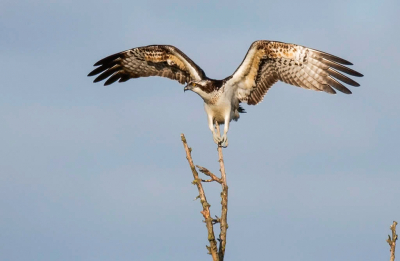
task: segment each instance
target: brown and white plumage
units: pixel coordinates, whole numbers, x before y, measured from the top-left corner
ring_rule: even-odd
[[[92,76],[101,73],[94,81],[95,82],[101,81],[109,77],[109,78],[105,83],[106,86],[115,82],[115,81],[124,82],[132,78],[156,76],[166,77],[178,81],[182,84],[192,81],[199,81],[205,77],[203,70],[193,62],[193,61],[177,48],[173,46],[163,45],[153,45],[149,46],[135,48],[111,55],[97,62],[94,66],[100,66],[87,75]]]
[[[253,43],[242,63],[232,76],[227,84],[238,85],[238,97],[240,101],[253,105],[257,104],[263,100],[263,98],[271,86],[279,80],[296,86],[317,91],[322,91],[333,94],[337,93],[333,88],[347,94],[351,94],[351,91],[338,81],[339,80],[353,86],[359,86],[358,83],[338,72],[337,70],[351,75],[359,77],[363,75],[342,65],[352,65],[352,63],[340,58],[327,53],[298,45],[279,42],[274,42],[261,40]]]
[[[298,45],[272,41],[261,40],[253,43],[250,47],[242,63],[232,75],[222,80],[216,80],[208,78],[200,67],[176,47],[165,45],[154,45],[130,49],[107,57],[97,62],[94,66],[99,66],[87,76],[92,76],[101,73],[93,82],[97,82],[108,78],[104,85],[108,85],[116,81],[123,82],[133,78],[153,76],[161,76],[176,80],[181,84],[188,83],[184,90],[193,90],[203,98],[208,118],[209,127],[213,133],[214,141],[223,146],[227,146],[227,134],[231,120],[237,120],[240,112],[244,112],[240,106],[242,102],[251,105],[260,103],[271,86],[279,80],[289,84],[307,89],[335,94],[335,89],[346,94],[351,94],[350,90],[338,81],[340,81],[352,86],[359,86],[359,84],[341,73],[359,77],[363,75],[345,66],[353,64],[343,59],[324,52]],[[220,138],[214,131],[214,122],[218,124],[224,124],[224,135]]]

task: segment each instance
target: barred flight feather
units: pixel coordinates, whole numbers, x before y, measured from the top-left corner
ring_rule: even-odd
[[[135,48],[111,55],[104,58],[95,63],[94,66],[99,66],[87,75],[92,76],[100,74],[93,82],[98,82],[110,77],[105,83],[106,86],[119,80],[119,82],[124,82],[132,78],[155,76],[166,77],[177,81],[182,84],[186,83],[193,80],[200,80],[206,78],[204,71],[182,52],[176,47],[165,45],[150,45],[152,46],[147,46]]]
[[[359,84],[338,71],[354,76],[359,77],[364,75],[342,65],[353,65],[349,61],[327,53],[313,49],[298,45],[279,42],[261,40],[253,43],[247,53],[241,64],[232,76],[228,83],[237,87],[238,96],[241,102],[247,102],[248,104],[255,105],[262,101],[263,97],[274,83],[279,80],[289,84],[307,89],[335,94],[336,92],[333,88],[347,94],[351,94],[350,90],[338,81],[339,80],[352,86],[359,86]]]

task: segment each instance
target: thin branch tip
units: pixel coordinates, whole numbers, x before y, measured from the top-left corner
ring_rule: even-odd
[[[184,134],[182,132],[181,137],[182,142],[186,143],[187,142]]]
[[[393,223],[390,227],[390,228],[392,232],[392,238],[389,234],[388,237],[389,238],[385,241],[389,244],[390,248],[391,256],[390,261],[394,261],[395,259],[395,252],[396,242],[398,239],[398,235],[396,233],[396,227],[398,223],[395,221],[393,221]]]
[[[219,178],[207,169],[198,165],[195,166],[197,167],[199,171],[208,176],[212,178],[207,180],[201,180],[204,182],[210,182],[215,181],[221,184],[222,184],[222,182],[221,178]]]

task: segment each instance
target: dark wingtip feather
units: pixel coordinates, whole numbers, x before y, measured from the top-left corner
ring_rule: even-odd
[[[103,80],[110,76],[111,75],[115,72],[119,71],[121,67],[120,65],[116,65],[118,66],[114,66],[105,71],[97,77],[94,81],[94,82],[98,82]]]
[[[125,74],[120,76],[122,77],[119,79],[119,82],[125,82],[129,80],[131,78],[127,75]]]
[[[327,81],[327,82],[330,86],[343,93],[349,94],[353,93],[350,90],[340,83],[334,78],[332,76],[328,76]]]
[[[359,87],[360,85],[360,84],[351,79],[347,77],[335,70],[331,68],[330,68],[327,70],[329,74],[337,79],[350,85],[355,87]]]
[[[353,65],[352,63],[344,59],[334,55],[318,50],[309,48],[310,49],[315,52],[315,54],[319,55],[321,57],[329,60],[334,61],[341,64],[348,65]]]
[[[93,76],[98,74],[102,72],[107,69],[108,69],[108,67],[103,65],[103,66],[98,67],[91,71],[88,75],[89,76]]]
[[[104,84],[104,86],[107,86],[115,82],[121,78],[121,74],[120,74],[117,72],[115,73],[108,79],[107,80]]]
[[[110,76],[113,72],[111,71],[107,71],[103,73],[96,78],[93,82],[95,83],[103,80]]]
[[[347,69],[347,71],[342,71],[356,77],[363,77],[364,75],[358,72],[346,67]]]
[[[100,60],[94,64],[94,66],[98,66],[101,65],[114,61],[116,59],[121,57],[122,56],[122,52],[118,53],[117,53],[106,57]]]
[[[330,85],[326,84],[325,86],[324,84],[322,90],[327,93],[332,94],[336,94],[336,92]]]
[[[104,63],[103,60],[105,59],[102,59],[100,60],[93,65],[94,66],[98,66],[103,64]]]
[[[342,65],[336,62],[323,57],[322,59],[316,59],[328,66],[335,69],[350,75],[358,77],[362,77],[363,75],[360,73]]]

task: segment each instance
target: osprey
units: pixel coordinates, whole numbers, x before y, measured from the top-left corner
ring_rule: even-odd
[[[87,75],[92,76],[102,73],[93,81],[98,82],[108,78],[103,85],[108,85],[117,81],[124,82],[132,78],[155,76],[167,77],[185,85],[184,91],[190,90],[198,94],[204,101],[205,110],[207,114],[209,127],[217,144],[224,147],[228,146],[227,134],[230,122],[239,120],[239,113],[245,112],[239,103],[246,103],[252,106],[260,103],[271,86],[279,80],[289,84],[307,89],[335,94],[336,90],[351,95],[351,91],[337,80],[353,86],[361,86],[356,82],[340,73],[340,72],[359,77],[363,75],[343,65],[353,65],[346,60],[324,52],[294,44],[272,41],[260,40],[252,43],[243,61],[232,75],[222,80],[209,79],[202,69],[186,55],[176,47],[168,45],[152,45],[134,48],[108,56],[94,64],[97,68]],[[224,132],[221,138],[215,131],[214,124],[224,124]]]

